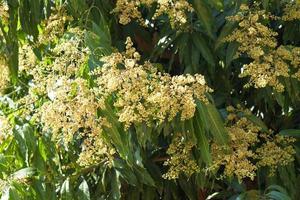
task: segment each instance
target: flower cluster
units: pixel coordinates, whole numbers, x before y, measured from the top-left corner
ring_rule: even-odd
[[[295,151],[291,145],[295,141],[293,138],[276,135],[274,136],[270,133],[266,133],[262,132],[261,128],[257,126],[245,117],[240,117],[241,111],[247,115],[250,114],[250,110],[244,110],[239,107],[236,109],[230,105],[226,110],[229,112],[226,124],[228,132],[230,137],[230,141],[228,145],[221,146],[215,143],[212,144],[211,148],[213,160],[213,163],[209,170],[219,170],[222,165],[224,168],[223,176],[230,177],[236,176],[240,182],[243,178],[250,178],[252,181],[256,175],[256,170],[261,167],[267,166],[270,170],[270,175],[273,175],[278,166],[283,166],[287,165],[294,160]]]
[[[99,94],[103,96],[110,96],[114,93],[115,101],[114,105],[118,110],[119,121],[124,123],[127,129],[131,124],[144,122],[151,124],[154,119],[162,122],[166,119],[170,121],[178,114],[181,113],[181,120],[185,120],[193,117],[196,105],[194,101],[195,97],[204,102],[208,102],[204,93],[212,91],[206,84],[203,76],[198,74],[194,75],[183,75],[171,77],[169,74],[161,73],[147,61],[140,65],[140,54],[136,51],[129,37],[126,43],[126,51],[123,53],[114,53],[102,59],[104,63],[103,67],[96,70],[94,74],[98,76],[97,83],[99,90]]]
[[[25,96],[19,103],[28,105],[32,104],[37,101],[39,97],[47,95],[47,86],[52,84],[52,82],[58,80],[60,76],[64,76],[69,78],[73,78],[78,76],[81,67],[87,63],[88,55],[88,50],[83,47],[83,32],[77,28],[75,29],[71,29],[65,34],[69,34],[67,38],[61,38],[60,42],[52,49],[48,51],[49,57],[38,62],[38,60],[33,52],[32,47],[25,45],[20,49],[19,66],[20,70],[35,78],[31,82],[31,86],[29,89],[29,95]],[[34,112],[34,107],[30,106],[26,106],[28,112]]]
[[[7,86],[9,81],[9,69],[6,63],[6,61],[4,57],[3,59],[0,55],[0,95]]]
[[[65,24],[73,19],[71,18],[73,17],[68,16],[65,8],[61,7],[61,8],[56,9],[51,15],[44,23],[44,28],[45,26],[43,33],[39,35],[38,41],[37,45],[42,44],[47,44],[47,43],[55,41],[55,40],[63,35],[65,31]]]
[[[255,155],[251,148],[254,144],[258,142],[257,134],[260,130],[260,128],[256,126],[244,117],[238,118],[234,113],[228,114],[228,122],[227,129],[229,134],[230,140],[229,144],[225,146],[220,146],[219,144],[213,143],[211,149],[212,150],[213,164],[211,168],[212,170],[217,169],[221,166],[225,167],[224,171],[224,175],[228,177],[236,176],[240,181],[244,178],[248,177],[252,180],[254,179],[257,168],[251,161]],[[228,110],[232,109],[232,107],[229,107]]]
[[[286,166],[295,160],[294,159],[295,150],[290,144],[296,141],[292,138],[287,138],[280,135],[277,135],[273,138],[267,135],[263,136],[266,138],[266,142],[262,144],[263,145],[256,150],[256,155],[257,153],[256,159],[258,159],[257,166],[258,167],[269,167],[270,169],[270,174],[273,175],[278,167],[279,166]]]
[[[73,79],[69,79],[66,77],[61,77],[47,87],[50,100],[42,105],[40,109],[41,121],[44,125],[44,129],[46,132],[49,128],[52,133],[54,140],[59,141],[63,141],[66,145],[75,139],[84,139],[82,146],[82,153],[80,154],[78,162],[82,165],[88,165],[99,162],[110,157],[113,152],[106,144],[103,140],[101,136],[103,126],[110,126],[106,120],[97,116],[97,110],[102,107],[101,102],[97,100],[89,88],[86,80],[79,78]]]
[[[291,3],[287,4],[284,10],[284,15],[283,13],[282,19],[285,21],[290,21],[299,20],[300,18],[300,5],[299,1],[294,1]]]
[[[10,123],[6,117],[5,116],[1,116],[0,114],[0,144],[10,135],[12,134],[12,127]]]
[[[68,31],[71,34],[67,37],[62,39],[62,41],[58,44],[53,49],[52,53],[55,58],[54,62],[52,64],[52,70],[67,75],[77,75],[75,74],[79,72],[80,67],[81,67],[87,63],[89,53],[89,49],[88,48],[83,46],[84,34],[79,28],[73,28]]]
[[[7,181],[6,181],[2,179],[0,179],[0,191],[4,191],[4,190],[7,186]]]
[[[95,134],[97,135],[90,135],[83,141],[82,148],[82,152],[81,152],[77,161],[81,166],[89,166],[95,164],[102,163],[106,165],[111,166],[116,152],[114,148],[110,146],[108,146],[106,142],[102,138],[100,133]]]
[[[103,102],[97,99],[89,85],[88,81],[79,77],[80,69],[87,64],[88,50],[83,47],[83,32],[76,29],[71,29],[66,33],[67,38],[63,37],[57,45],[49,51],[50,59],[46,57],[46,59],[41,61],[34,59],[28,59],[32,56],[32,51],[27,47],[23,47],[21,50],[20,64],[22,69],[33,77],[29,90],[29,94],[19,101],[19,104],[23,104],[25,108],[29,109],[29,116],[33,113],[37,120],[42,123],[44,132],[51,132],[53,140],[59,144],[67,147],[72,141],[80,141],[82,150],[79,156],[78,163],[83,166],[90,165],[101,162],[105,162],[109,164],[113,157],[114,151],[102,138],[103,126],[107,127],[111,125],[105,119],[98,116],[97,111],[103,106]]]
[[[113,11],[114,13],[118,13],[119,15],[119,23],[125,25],[129,23],[134,19],[138,20],[138,21],[142,22],[142,15],[140,11],[137,9],[141,6],[141,2],[140,1],[124,0],[117,0],[116,5],[116,6]]]
[[[101,127],[97,124],[100,124],[100,119],[96,116],[97,110],[100,106],[93,95],[89,89],[86,81],[80,78],[72,79],[62,76],[47,85],[47,91],[50,101],[46,102],[41,106],[40,110],[41,118],[41,122],[44,123],[44,129],[47,130],[50,128],[52,132],[55,139],[58,139],[58,137],[67,143],[71,141],[80,128],[85,128],[79,132],[83,135],[88,132],[94,134],[101,133]],[[60,135],[61,132],[64,135]]]
[[[188,177],[195,173],[199,172],[200,169],[196,162],[192,156],[192,148],[196,145],[189,141],[188,141],[186,137],[180,133],[177,133],[174,137],[167,151],[167,153],[170,157],[166,162],[165,160],[164,165],[169,167],[169,169],[167,173],[163,175],[163,178],[171,180],[173,179],[177,179],[181,173],[182,173],[188,176]]]
[[[191,5],[185,0],[159,0],[157,1],[158,5],[158,8],[155,13],[153,18],[155,19],[157,17],[164,14],[167,14],[169,18],[171,26],[174,28],[176,26],[181,26],[187,23],[187,18],[186,13],[194,11]]]
[[[21,49],[20,68],[33,77],[28,95],[19,101],[19,104],[24,104],[27,109],[26,114],[31,115],[35,113],[34,117],[42,123],[44,132],[51,131],[54,140],[66,146],[74,140],[82,140],[82,152],[79,156],[78,162],[82,165],[89,165],[96,162],[112,159],[114,152],[113,148],[106,144],[101,135],[104,127],[111,127],[106,119],[98,116],[97,111],[105,108],[104,102],[107,97],[114,97],[114,105],[117,109],[118,120],[124,123],[126,128],[135,123],[146,122],[150,125],[155,120],[160,123],[166,120],[170,121],[180,113],[182,121],[193,117],[195,110],[195,98],[207,102],[205,93],[212,91],[206,84],[203,75],[184,75],[171,77],[169,74],[161,73],[148,61],[141,64],[141,57],[134,47],[129,37],[126,42],[126,51],[122,53],[114,53],[102,59],[103,67],[97,69],[92,73],[95,78],[94,88],[90,88],[88,81],[81,78],[78,73],[87,60],[88,51],[82,47],[82,34],[76,30],[71,30],[71,38],[63,39],[50,51],[51,57],[41,61],[36,60],[30,47],[25,46]]]
[[[128,24],[130,22],[134,19],[137,20],[144,25],[146,25],[145,21],[143,20],[142,15],[139,9],[142,6],[150,7],[154,5],[157,5],[156,11],[153,17],[153,20],[159,16],[166,14],[169,18],[171,25],[173,28],[178,25],[182,25],[187,22],[187,18],[186,13],[188,12],[192,12],[193,10],[192,6],[185,0],[117,0],[116,6],[113,12],[119,14],[119,22],[124,25]]]
[[[37,62],[37,59],[33,51],[31,46],[27,44],[25,44],[19,48],[19,70],[22,71],[26,72],[33,71],[32,66],[35,66]]]
[[[253,84],[257,88],[262,88],[268,85],[280,92],[284,91],[284,85],[279,81],[279,77],[291,77],[296,78],[300,81],[300,71],[299,67],[300,61],[299,63],[300,48],[291,46],[281,46],[265,54],[262,52],[261,56],[249,64],[245,64],[243,67],[243,71],[240,75],[240,77],[245,77],[250,76],[250,82],[245,86],[249,86]],[[256,53],[260,54],[258,50]]]
[[[2,22],[3,23],[7,23],[8,21],[9,15],[8,11],[9,9],[8,5],[4,2],[1,1],[0,4],[0,19]]]
[[[272,30],[261,22],[271,19],[276,19],[276,17],[272,16],[263,10],[257,10],[257,8],[251,9],[245,5],[241,5],[241,11],[234,16],[228,17],[228,20],[238,22],[238,27],[234,30],[232,34],[226,37],[224,41],[231,42],[235,41],[239,43],[238,51],[236,57],[246,55],[253,61],[243,66],[240,77],[250,77],[249,81],[244,87],[254,86],[256,88],[263,88],[269,85],[279,92],[284,91],[284,86],[280,81],[280,77],[291,77],[298,78],[299,68],[299,56],[300,50],[298,47],[288,46],[279,46],[276,39],[277,33]]]

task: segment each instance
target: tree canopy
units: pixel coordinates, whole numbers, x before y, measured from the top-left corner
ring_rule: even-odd
[[[300,48],[300,1],[286,0],[120,0],[0,0],[0,199],[7,199],[83,199],[150,199],[188,199],[193,200],[216,199],[297,199],[300,193]]]

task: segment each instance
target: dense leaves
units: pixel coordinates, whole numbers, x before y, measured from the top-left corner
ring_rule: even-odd
[[[101,0],[95,1],[83,0],[0,0],[0,195],[1,199],[85,199],[200,199],[297,199],[300,191],[299,157],[300,153],[300,48],[299,43],[300,3],[296,1],[269,0],[265,1],[201,0],[139,0]]]

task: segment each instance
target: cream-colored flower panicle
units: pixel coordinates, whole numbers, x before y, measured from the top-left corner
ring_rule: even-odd
[[[7,118],[7,117],[0,115],[0,144],[8,137],[11,135],[12,135],[12,127],[8,119]]]
[[[200,169],[192,155],[192,149],[195,145],[186,138],[183,134],[179,133],[176,133],[167,151],[167,153],[170,157],[166,162],[165,160],[164,165],[169,167],[168,172],[163,175],[163,178],[168,179],[170,180],[179,178],[180,174],[184,174],[189,177],[195,173],[199,172],[201,170]]]
[[[8,6],[5,2],[1,1],[0,4],[0,18],[3,24],[4,22],[5,24],[8,23],[9,15],[8,10],[9,12],[9,8]],[[0,33],[1,35],[1,30]]]
[[[40,108],[41,121],[44,125],[44,131],[50,130],[52,133],[53,139],[59,143],[63,143],[66,146],[74,140],[83,138],[82,150],[78,161],[80,165],[89,165],[103,161],[110,162],[114,151],[104,141],[101,135],[103,130],[103,126],[110,126],[106,120],[97,116],[97,110],[103,107],[102,102],[97,100],[93,92],[89,88],[86,80],[78,78],[74,79],[70,79],[67,77],[61,77],[48,86],[48,97],[51,99]]]
[[[58,8],[52,12],[51,16],[45,21],[44,22],[44,31],[39,36],[37,45],[42,44],[46,44],[50,42],[52,42],[56,40],[60,37],[65,33],[65,24],[68,22],[73,20],[73,18],[72,17],[67,15],[66,10],[64,7],[60,7]]]
[[[252,181],[255,178],[257,169],[267,166],[270,171],[270,175],[273,175],[279,166],[285,166],[294,161],[295,151],[292,144],[296,140],[290,137],[285,137],[277,135],[274,136],[270,129],[270,133],[266,133],[261,130],[261,128],[256,125],[245,117],[241,117],[239,113],[242,112],[247,115],[252,113],[248,110],[242,109],[239,105],[237,109],[231,106],[227,108],[228,114],[229,112],[226,122],[226,127],[228,131],[230,139],[229,144],[221,146],[215,143],[212,143],[211,147],[213,163],[209,168],[209,170],[214,171],[220,170],[221,166],[225,168],[221,176],[222,177],[236,177],[240,181],[246,178],[250,178]]]
[[[240,76],[238,77],[249,77],[249,81],[244,87],[254,86],[256,88],[263,88],[269,86],[280,92],[284,92],[284,86],[280,81],[280,77],[291,77],[299,79],[299,47],[287,46],[282,45],[278,47],[277,38],[276,40],[277,33],[261,22],[270,19],[276,19],[276,17],[272,16],[265,11],[257,8],[250,9],[245,5],[241,5],[241,11],[234,16],[228,17],[228,20],[238,22],[238,26],[230,35],[225,38],[225,41],[230,42],[238,42],[239,44],[238,50],[236,57],[245,55],[252,59],[252,62],[243,65]]]
[[[274,137],[270,137],[269,135],[265,135],[266,141],[263,145],[256,150],[256,159],[258,159],[258,161],[256,165],[259,167],[269,167],[270,171],[270,175],[274,175],[276,171],[279,166],[286,166],[290,164],[290,163],[294,161],[294,155],[297,153],[291,144],[297,141],[293,138],[286,137],[278,135]]]
[[[187,13],[189,13],[193,11],[193,8],[189,2],[185,0],[159,0],[157,1],[158,7],[155,14],[154,15],[154,19],[161,15],[165,14],[169,17],[170,23],[173,28],[182,26],[183,25],[187,23]]]
[[[140,23],[145,26],[146,24],[145,20],[143,19],[141,11],[140,11],[142,6],[149,8],[156,5],[156,9],[153,20],[162,15],[166,15],[169,17],[170,23],[173,28],[182,26],[187,23],[187,13],[194,11],[192,7],[187,0],[117,0],[115,9],[111,12],[119,14],[119,23],[125,25],[129,23],[133,20],[137,20]]]
[[[51,70],[55,71],[58,73],[70,76],[78,75],[79,71],[80,68],[87,63],[88,57],[88,56],[90,52],[88,48],[84,46],[84,31],[83,31],[78,28],[73,28],[69,30],[68,31],[67,33],[74,36],[70,36],[70,38],[66,39],[61,39],[60,43],[58,43],[52,51],[53,55],[55,59],[52,65],[53,66]]]
[[[210,170],[216,170],[223,166],[225,167],[224,172],[224,177],[237,177],[239,181],[247,177],[253,180],[256,174],[257,167],[251,161],[256,154],[251,150],[253,145],[259,141],[257,135],[260,130],[260,128],[256,126],[244,117],[239,119],[233,114],[228,116],[230,120],[236,121],[232,125],[228,125],[227,128],[229,134],[230,140],[228,146],[221,146],[215,143],[213,143],[211,147],[213,160],[213,163]]]
[[[59,145],[67,147],[75,141],[80,141],[81,145],[81,152],[78,159],[79,165],[84,166],[102,163],[111,164],[115,150],[104,141],[102,136],[103,128],[111,126],[106,119],[97,115],[98,110],[104,107],[104,103],[96,97],[87,80],[80,78],[80,70],[86,66],[89,52],[85,47],[83,41],[84,31],[77,29],[71,29],[64,34],[69,34],[68,37],[61,37],[59,43],[49,50],[50,55],[46,60],[39,61],[35,58],[30,46],[23,46],[20,50],[21,54],[20,59],[20,67],[24,72],[33,77],[30,83],[29,91],[28,95],[21,99],[18,103],[26,108],[25,114],[29,116],[34,116],[35,121],[42,124],[44,132],[50,132],[53,140]]]
[[[60,77],[60,78],[47,87],[48,93],[48,97],[50,100],[43,105],[40,110],[41,116],[41,122],[44,123],[44,127],[47,131],[50,127],[52,132],[55,139],[63,139],[67,143],[71,141],[78,130],[83,127],[87,128],[81,132],[101,132],[101,128],[96,124],[98,124],[96,114],[98,106],[93,95],[90,91],[85,80],[78,78],[73,80],[66,77]],[[64,135],[60,135],[61,132]]]
[[[35,70],[37,70],[33,68],[36,66],[37,62],[38,59],[36,57],[31,46],[27,44],[25,44],[19,48],[19,70],[22,71],[23,71],[29,74]]]
[[[9,69],[6,62],[5,58],[4,58],[0,56],[0,96],[1,96],[4,89],[7,88],[9,81]]]
[[[300,2],[298,1],[294,1],[292,2],[287,4],[284,10],[284,15],[283,13],[282,19],[285,21],[289,21],[300,20]]]
[[[171,121],[177,114],[181,114],[181,120],[185,120],[193,117],[195,110],[195,97],[204,102],[208,102],[205,93],[213,91],[206,85],[204,77],[198,74],[194,75],[183,75],[171,77],[169,74],[158,72],[156,68],[148,61],[142,63],[140,59],[140,54],[136,51],[129,37],[126,43],[126,51],[122,53],[114,53],[102,59],[104,63],[103,67],[96,70],[93,73],[98,76],[97,81],[98,87],[97,91],[100,96],[115,96],[115,101],[114,105],[118,110],[119,121],[124,123],[127,129],[131,124],[145,122],[150,125],[154,119],[160,123],[167,120]]]
[[[130,0],[117,0],[116,5],[116,6],[112,12],[120,14],[119,15],[119,23],[125,25],[129,23],[133,20],[137,20],[141,22],[142,22],[142,15],[140,11],[139,10],[140,5],[141,7],[141,3],[140,1]]]
[[[69,38],[61,38],[59,43],[56,46],[49,50],[49,58],[44,59],[41,61],[38,60],[33,52],[32,47],[25,45],[20,48],[19,64],[20,70],[33,77],[30,86],[29,90],[29,94],[20,100],[19,99],[19,104],[25,104],[27,109],[26,114],[31,113],[37,110],[32,106],[36,100],[42,96],[48,95],[50,91],[48,87],[52,85],[62,77],[64,77],[63,79],[69,78],[73,78],[79,75],[81,67],[84,67],[87,63],[89,52],[83,45],[84,31],[80,30],[77,28],[72,28],[65,34],[69,34]]]
[[[263,88],[267,86],[267,85],[272,87],[279,92],[284,92],[284,86],[279,80],[280,77],[292,77],[300,80],[300,58],[299,60],[300,52],[300,48],[291,46],[281,46],[276,49],[270,50],[267,54],[263,55],[249,64],[245,64],[243,67],[243,71],[240,75],[240,77],[250,77],[250,81],[246,86],[254,85],[257,88]]]

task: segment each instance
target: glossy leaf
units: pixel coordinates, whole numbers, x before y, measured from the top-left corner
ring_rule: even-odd
[[[195,45],[200,51],[203,57],[211,66],[215,66],[215,61],[212,50],[210,49],[208,44],[207,42],[201,34],[194,33],[192,36],[193,41]]]
[[[71,188],[70,179],[68,178],[62,183],[60,191],[60,195],[62,200],[68,200],[73,198]]]
[[[211,11],[208,6],[205,2],[204,0],[193,0],[193,4],[196,12],[201,22],[205,29],[205,30],[210,37],[212,38],[216,37],[214,35],[213,27],[214,23],[214,19],[213,19]]]
[[[195,134],[197,138],[198,144],[198,148],[200,152],[201,156],[201,157],[205,163],[209,165],[212,161],[210,153],[210,148],[208,139],[205,133],[204,123],[202,119],[201,111],[198,107],[197,109],[198,113],[195,113],[196,116],[194,120],[195,132]]]
[[[224,129],[224,124],[222,119],[218,111],[215,107],[214,105],[210,104],[206,105],[198,101],[197,103],[197,107],[200,111],[202,117],[203,115],[206,119],[206,124],[205,125],[206,130],[210,132],[218,143],[221,144],[226,144],[228,141],[228,134],[225,128]]]
[[[90,195],[89,188],[88,184],[84,178],[83,180],[79,186],[78,189],[78,194],[77,192],[78,198],[78,199],[83,200],[90,200]]]
[[[12,174],[12,177],[15,179],[22,179],[29,178],[35,175],[37,171],[36,170],[36,169],[29,167],[28,168],[24,168],[17,171]]]
[[[293,137],[299,138],[300,136],[300,129],[284,129],[286,130],[282,130],[278,133],[281,135]]]

